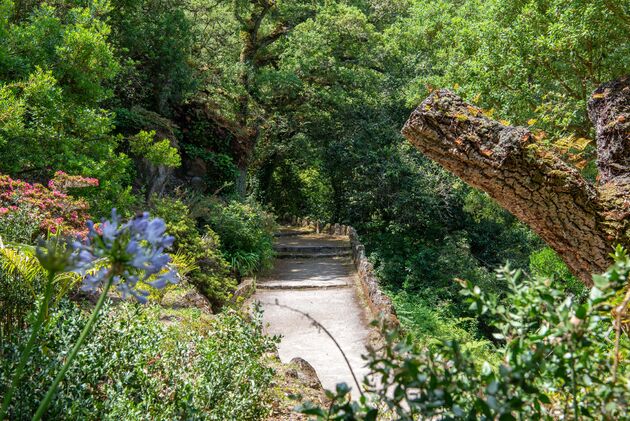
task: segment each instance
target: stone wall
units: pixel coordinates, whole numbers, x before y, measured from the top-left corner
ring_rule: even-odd
[[[398,326],[399,322],[391,299],[381,290],[377,276],[375,275],[373,266],[366,256],[364,245],[360,242],[360,238],[355,229],[349,226],[341,224],[329,224],[307,218],[292,217],[286,221],[295,226],[312,228],[318,233],[322,233],[333,235],[348,236],[351,244],[353,261],[358,274],[360,285],[366,298],[373,317],[375,318],[382,314],[392,324]]]
[[[238,303],[239,300],[244,301],[251,297],[255,291],[256,287],[256,283],[254,278],[246,278],[242,280],[242,281],[234,292],[230,300],[231,303]]]

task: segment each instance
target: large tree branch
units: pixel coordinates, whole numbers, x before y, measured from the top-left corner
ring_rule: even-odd
[[[596,124],[601,168],[605,169],[601,184],[597,188],[585,180],[578,171],[569,166],[552,153],[536,145],[534,134],[525,128],[507,126],[486,117],[480,109],[465,103],[453,93],[443,90],[434,92],[413,112],[402,131],[407,139],[428,156],[471,185],[485,191],[501,205],[531,227],[564,259],[572,271],[588,285],[591,281],[591,273],[603,271],[609,263],[609,255],[615,243],[629,244],[630,186],[628,175],[630,148],[628,125],[620,125],[630,113],[628,78],[609,84],[596,91],[590,106],[590,115]]]
[[[257,45],[257,50],[263,49],[272,44],[279,39],[285,35],[289,33],[293,26],[281,22],[268,34],[262,38],[258,40]]]

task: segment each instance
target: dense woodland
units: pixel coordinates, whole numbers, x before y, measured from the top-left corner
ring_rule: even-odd
[[[429,95],[446,88],[487,117],[506,126],[527,126],[536,149],[568,163],[588,182],[598,181],[596,132],[587,110],[597,87],[630,74],[630,2],[601,0],[384,0],[328,1],[236,0],[0,0],[0,394],[4,398],[0,419],[30,419],[40,408],[43,419],[266,419],[271,413],[273,369],[266,358],[278,339],[264,336],[259,313],[249,317],[231,297],[241,280],[271,267],[273,231],[287,215],[355,226],[382,283],[395,304],[402,331],[383,326],[388,363],[380,366],[377,352],[369,358],[372,369],[385,377],[384,385],[417,392],[422,398],[392,397],[375,385],[377,399],[350,403],[346,389],[339,387],[329,407],[301,406],[303,412],[324,419],[539,419],[621,419],[626,417],[630,391],[624,358],[629,354],[627,285],[630,263],[621,246],[607,262],[611,269],[591,282],[565,264],[556,244],[547,245],[528,225],[414,147],[400,132],[412,111]],[[100,290],[109,285],[149,305],[95,299],[84,289]],[[83,272],[59,266],[74,250]],[[66,358],[86,325],[91,332],[72,358]],[[63,245],[66,236],[89,238],[87,245]],[[203,298],[208,311],[179,303]]]

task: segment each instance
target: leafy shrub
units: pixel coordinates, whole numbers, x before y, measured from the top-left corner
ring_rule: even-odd
[[[0,219],[9,218],[5,221],[0,223],[0,234],[5,234],[11,241],[22,241],[34,239],[33,234],[40,234],[61,232],[68,235],[85,233],[85,224],[89,218],[88,211],[89,206],[85,200],[74,198],[57,189],[57,187],[67,188],[99,185],[98,181],[94,179],[68,175],[60,171],[50,182],[48,188],[38,183],[28,183],[20,180],[16,180],[4,175],[0,175]],[[33,228],[33,223],[38,223],[38,231],[31,232],[31,238],[25,238]],[[18,223],[18,227],[12,228],[9,221],[14,221]],[[11,238],[12,233],[18,238]],[[30,224],[26,219],[32,220]]]
[[[130,139],[130,150],[136,155],[144,158],[154,165],[162,165],[174,168],[179,167],[181,163],[181,159],[176,148],[172,147],[170,141],[167,139],[156,140],[156,131],[153,130],[148,132],[143,130]]]
[[[446,303],[438,303],[434,300],[404,291],[400,291],[392,296],[398,318],[406,332],[408,332],[418,346],[425,346],[432,349],[447,340],[455,340],[461,343],[463,348],[469,351],[478,358],[489,358],[496,353],[493,346],[488,339],[480,339],[476,319],[472,317],[455,317]]]
[[[43,294],[45,282],[46,272],[37,259],[33,247],[20,245],[10,246],[0,245],[0,339],[15,328],[22,328],[25,323],[25,316],[34,309],[37,301]],[[54,302],[57,302],[79,283],[80,275],[73,273],[59,273],[54,280]]]
[[[82,2],[57,2],[47,4],[39,2],[16,2],[12,0],[1,0],[0,5],[0,33],[3,41],[0,47],[0,154],[0,172],[16,177],[26,174],[33,180],[49,179],[57,169],[98,178],[102,185],[79,194],[88,200],[95,215],[104,216],[114,207],[125,212],[133,205],[134,199],[129,187],[132,180],[131,162],[126,155],[117,152],[120,138],[112,133],[114,120],[111,112],[103,108],[103,101],[111,96],[111,82],[119,68],[114,49],[108,39],[111,30],[103,18],[111,9],[108,1],[89,4]]]
[[[175,236],[174,251],[185,255],[193,259],[196,264],[197,268],[188,274],[189,281],[204,295],[208,298],[214,308],[219,308],[224,304],[236,287],[236,280],[231,277],[229,264],[224,258],[220,250],[220,238],[212,229],[206,227],[200,232],[191,216],[189,208],[180,200],[172,198],[161,198],[153,197],[152,204],[156,215],[161,217],[166,221],[169,234]]]
[[[0,68],[0,112],[7,113],[7,125],[0,121],[0,154],[5,157],[0,164],[1,171],[11,174],[26,170],[40,176],[48,175],[51,168],[62,168],[74,171],[89,169],[96,171],[116,146],[116,138],[110,134],[112,126],[111,114],[99,107],[99,102],[111,95],[106,83],[116,74],[118,68],[113,49],[107,42],[110,27],[98,18],[107,11],[107,4],[102,2],[89,7],[77,7],[70,4],[57,6],[42,4],[27,10],[27,19],[9,19],[10,14],[0,16],[0,25],[7,27],[7,37],[2,40],[9,50],[11,59],[5,60]],[[13,1],[2,1],[11,10]]]
[[[381,324],[385,342],[381,348],[369,350],[368,365],[379,383],[366,382],[367,388],[376,395],[376,404],[370,403],[365,399],[351,404],[346,385],[339,387],[329,410],[308,406],[302,410],[323,419],[376,419],[378,413],[390,412],[391,417],[402,419],[566,419],[618,419],[626,417],[630,400],[629,370],[624,360],[630,353],[630,342],[624,332],[628,313],[630,269],[630,259],[620,246],[616,251],[614,264],[605,274],[593,276],[595,285],[584,303],[579,303],[556,288],[548,278],[523,279],[521,271],[504,268],[499,275],[508,285],[507,306],[500,303],[496,296],[485,295],[479,287],[466,282],[462,293],[469,298],[472,309],[491,316],[496,339],[502,342],[503,361],[497,368],[486,362],[481,364],[455,341],[445,341],[434,351],[420,349],[408,338],[401,340],[398,333]]]
[[[41,289],[42,279],[39,272],[37,261],[34,256],[26,257],[11,249],[4,248],[0,250],[0,339],[16,328],[23,327],[26,315],[33,309],[37,294]]]
[[[219,236],[221,240],[221,248],[237,276],[242,277],[270,267],[274,256],[273,247],[273,235],[276,225],[272,215],[264,211],[259,205],[254,202],[243,203],[238,201],[233,201],[226,203],[215,201],[211,203],[205,216],[209,225]]]
[[[37,220],[32,217],[32,212],[30,208],[26,206],[20,207],[11,208],[0,208],[0,238],[4,241],[10,241],[20,243],[27,243],[31,241],[41,233],[41,227]]]
[[[114,307],[106,308],[94,331],[81,349],[51,405],[46,419],[124,419],[128,420],[205,419],[215,420],[264,418],[268,411],[266,397],[273,371],[262,363],[262,356],[275,348],[275,340],[262,334],[262,314],[256,313],[253,318],[233,311],[223,313],[211,320],[200,330],[182,329],[177,326],[167,327],[159,321],[160,313],[157,307],[143,307],[130,303],[122,303]],[[15,396],[9,417],[16,420],[29,419],[43,395],[42,384],[49,384],[64,361],[64,352],[72,345],[88,318],[75,303],[64,302],[52,314],[40,337],[40,346],[28,363],[25,380]],[[28,331],[21,331],[0,345],[0,388],[5,388],[19,353],[19,349],[28,336]]]

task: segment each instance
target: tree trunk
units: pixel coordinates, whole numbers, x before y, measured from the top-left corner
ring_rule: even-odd
[[[486,117],[480,109],[464,102],[450,91],[442,90],[432,93],[412,114],[402,130],[403,135],[421,151],[472,186],[486,192],[502,206],[528,225],[561,256],[575,275],[588,285],[592,285],[591,274],[605,271],[610,262],[609,255],[616,244],[630,246],[630,76],[605,84],[596,90],[589,102],[589,115],[596,129],[598,177],[598,184],[594,185],[585,180],[578,171],[565,163],[557,156],[536,144],[534,134],[526,128],[507,126]]]
[[[235,186],[235,190],[237,194],[240,198],[244,198],[247,193],[247,176],[248,172],[247,167],[239,167]]]

